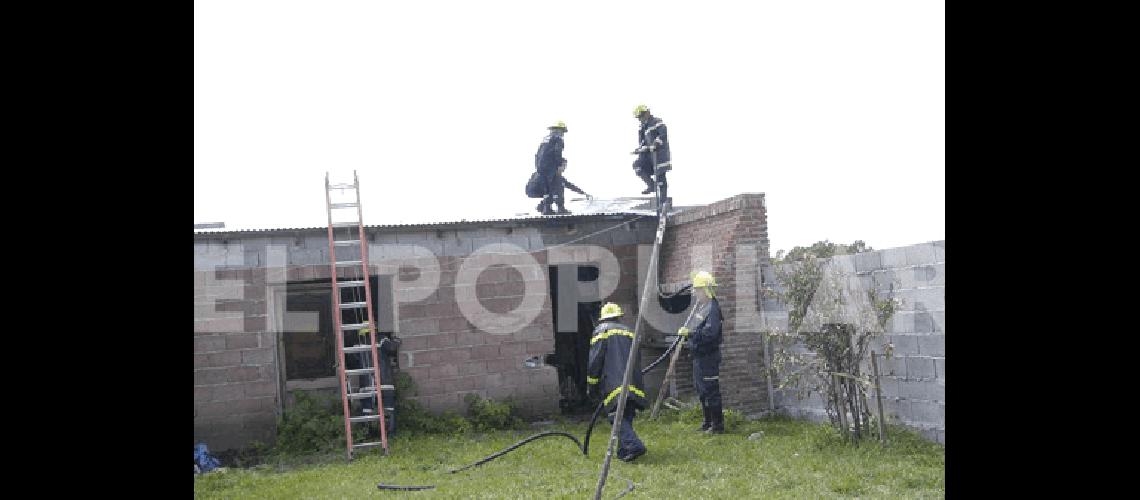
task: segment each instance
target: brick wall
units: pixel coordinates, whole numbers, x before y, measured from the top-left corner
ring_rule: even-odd
[[[882,354],[886,343],[893,344],[893,358],[880,360],[879,366],[882,384],[884,407],[888,420],[914,428],[930,439],[945,444],[945,241],[931,242],[852,255],[830,258],[832,266],[853,270],[858,284],[865,290],[873,287],[881,297],[893,291],[894,297],[902,299],[901,306],[881,337],[876,338],[872,345],[877,353]],[[776,393],[777,406],[788,413],[824,420],[823,403],[817,396],[804,401]],[[781,303],[765,303],[765,312],[773,327],[786,328],[786,312]],[[870,365],[864,367],[865,373],[870,373]]]
[[[533,416],[557,413],[559,396],[556,368],[548,366],[526,368],[523,361],[555,351],[547,265],[570,262],[589,264],[602,260],[597,251],[580,245],[594,245],[610,251],[620,267],[617,289],[603,300],[617,301],[636,315],[638,246],[652,242],[655,225],[637,217],[606,216],[589,219],[532,222],[521,226],[438,229],[368,229],[370,262],[378,274],[392,276],[393,291],[385,297],[397,298],[391,326],[403,341],[398,365],[417,384],[418,398],[431,411],[463,410],[463,396],[472,393],[495,399],[514,398],[525,412]],[[287,282],[330,279],[327,234],[323,228],[221,235],[195,235],[195,440],[208,442],[212,449],[223,450],[247,445],[253,439],[272,443],[277,415],[286,402],[277,363],[277,319],[269,304],[275,289],[283,290]],[[473,285],[455,285],[463,267],[479,259],[471,255],[487,245],[501,245],[493,253],[526,254],[505,259],[515,266],[493,265],[478,275]],[[507,312],[530,319],[510,333],[495,333],[477,325],[484,319]],[[523,294],[527,287],[540,287],[547,297],[537,304],[525,305]],[[337,248],[338,261],[356,258],[352,250]]]
[[[698,268],[710,271],[719,283],[717,294],[724,318],[720,383],[724,406],[751,415],[767,409],[768,403],[762,353],[763,343],[760,334],[758,292],[762,269],[769,265],[766,214],[763,194],[742,194],[706,206],[688,210],[671,219],[666,231],[661,257],[661,281],[667,290],[688,282],[690,272]],[[686,349],[678,361],[678,390],[685,394],[693,394],[691,357]],[[685,311],[667,333],[674,333],[689,311]]]

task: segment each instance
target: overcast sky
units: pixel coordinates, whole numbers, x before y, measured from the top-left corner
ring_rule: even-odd
[[[534,210],[535,202],[523,194],[536,149],[551,122],[566,121],[567,178],[596,197],[639,196],[644,185],[631,170],[638,126],[632,108],[643,102],[668,125],[674,168],[668,179],[675,205],[706,204],[744,192],[766,193],[771,253],[826,239],[839,243],[862,239],[877,250],[945,238],[945,16],[943,1],[842,1],[670,2],[568,1],[564,2],[438,1],[286,1],[221,0],[195,2],[194,113],[195,222],[225,222],[227,227],[297,227],[326,225],[324,175],[350,183],[353,169],[360,174],[365,224],[505,217]]]

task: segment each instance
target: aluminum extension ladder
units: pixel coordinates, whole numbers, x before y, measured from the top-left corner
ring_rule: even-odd
[[[354,169],[352,184],[330,184],[327,171],[325,178],[333,315],[337,341],[338,370],[345,425],[347,457],[352,460],[355,450],[381,446],[385,455],[389,453],[386,422],[394,408],[385,408],[381,391],[394,391],[393,385],[385,385],[381,377],[378,331],[376,327],[368,269],[369,269],[367,246],[362,219],[358,177]],[[353,424],[366,424],[371,422],[379,423],[380,441],[353,443]],[[371,414],[352,415],[350,400],[369,400],[373,402]],[[360,251],[356,260],[337,260],[337,248],[356,247]],[[355,208],[355,221],[334,221],[333,214],[334,210]],[[333,203],[332,191],[343,192],[350,189],[355,196],[354,201]],[[358,356],[362,368],[346,370],[346,356]],[[353,345],[345,345],[345,332],[356,331],[357,342]],[[345,313],[356,318],[345,324]],[[337,229],[344,229],[340,239],[336,239]],[[347,298],[342,302],[342,291]],[[372,334],[364,334],[361,330],[366,330]]]

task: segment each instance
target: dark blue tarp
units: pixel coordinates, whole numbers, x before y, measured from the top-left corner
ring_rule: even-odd
[[[205,443],[200,443],[195,446],[194,453],[194,460],[200,472],[205,473],[221,466],[219,460],[209,454],[207,446]]]

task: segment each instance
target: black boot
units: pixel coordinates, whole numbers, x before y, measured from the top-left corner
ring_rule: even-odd
[[[539,207],[539,212],[543,215],[553,215],[554,213],[551,208],[552,202],[552,198],[548,195],[540,202]]]
[[[557,207],[557,214],[570,214],[571,212],[567,210],[564,206],[564,201],[561,196],[555,196],[554,201]]]
[[[721,434],[725,432],[724,428],[723,409],[721,405],[710,405],[709,410],[711,414],[711,424],[709,428],[706,432],[710,434]]]
[[[646,174],[639,174],[639,176],[645,183],[647,187],[641,194],[651,194],[655,192],[656,188],[654,182],[650,176]]]

